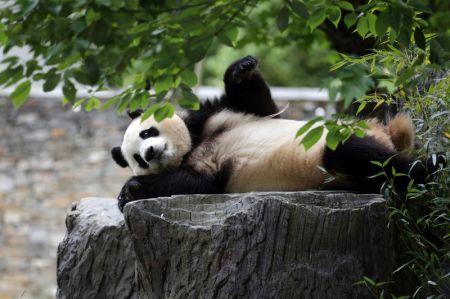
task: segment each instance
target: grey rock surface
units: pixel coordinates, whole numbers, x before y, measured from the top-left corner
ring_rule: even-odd
[[[73,206],[66,219],[67,231],[63,241],[59,244],[57,258],[57,298],[116,298],[120,299],[131,298],[138,298],[135,283],[135,257],[130,237],[125,225],[123,216],[118,209],[116,200],[101,198],[85,198]]]
[[[365,286],[353,285],[365,275],[377,281],[390,281],[392,270],[392,236],[387,227],[388,221],[385,201],[378,195],[323,192],[296,192],[292,193],[260,193],[209,195],[189,195],[138,201],[125,206],[124,214],[135,250],[137,278],[137,287],[140,298],[371,298]]]

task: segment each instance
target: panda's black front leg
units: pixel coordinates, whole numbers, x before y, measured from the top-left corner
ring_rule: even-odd
[[[135,176],[129,179],[123,187],[118,197],[118,208],[122,211],[125,205],[129,202],[141,199],[161,197],[165,197],[180,194],[210,194],[223,193],[225,188],[226,178],[223,174],[219,175],[212,175],[198,172],[190,168],[180,168],[165,173],[139,176]]]
[[[257,68],[258,63],[257,59],[251,56],[247,56],[230,65],[226,71],[224,76],[225,90],[225,94],[221,100],[224,107],[234,111],[252,114],[259,116],[266,116],[274,114],[279,111],[272,98],[270,90],[268,86]]]

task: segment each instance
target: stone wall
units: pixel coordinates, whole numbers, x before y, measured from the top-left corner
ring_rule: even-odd
[[[74,112],[68,107],[62,107],[60,101],[32,99],[16,111],[7,99],[0,99],[0,298],[54,298],[56,290],[56,257],[57,245],[63,238],[65,229],[64,220],[70,203],[89,196],[115,197],[129,174],[129,170],[118,167],[111,159],[109,152],[112,147],[120,144],[122,135],[129,122],[128,117],[118,115],[112,110],[101,113],[95,112]]]

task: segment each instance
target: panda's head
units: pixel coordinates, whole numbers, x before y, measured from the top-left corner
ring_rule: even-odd
[[[113,158],[117,164],[123,167],[130,167],[135,175],[157,174],[163,171],[175,168],[179,166],[183,160],[183,156],[189,152],[191,148],[191,140],[189,132],[184,122],[179,116],[175,115],[171,118],[167,118],[158,123],[153,117],[151,117],[141,122],[142,109],[128,114],[133,119],[125,133],[122,146],[113,148],[111,152]]]

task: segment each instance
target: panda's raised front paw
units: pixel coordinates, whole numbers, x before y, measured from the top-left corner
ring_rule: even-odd
[[[140,195],[142,188],[142,184],[132,179],[130,179],[122,188],[118,197],[118,207],[121,212],[123,212],[123,210],[124,206],[128,203],[142,198]]]
[[[225,82],[237,84],[241,82],[246,79],[250,78],[256,69],[257,65],[258,65],[258,61],[255,57],[251,56],[247,56],[233,63],[228,69],[225,74]]]

